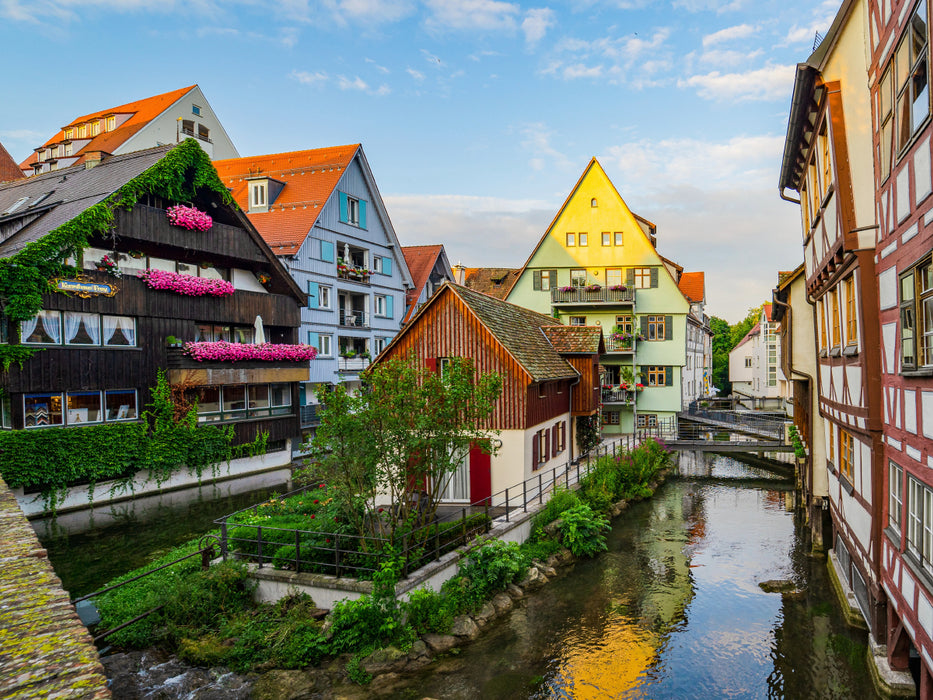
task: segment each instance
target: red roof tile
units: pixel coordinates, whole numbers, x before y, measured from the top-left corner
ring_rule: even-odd
[[[682,274],[678,285],[681,291],[690,302],[702,302],[705,298],[705,272],[686,272]]]
[[[772,303],[764,303],[763,308],[766,319],[769,323],[774,321],[772,314]]]
[[[264,176],[283,183],[284,187],[267,212],[247,214],[250,220],[277,255],[292,255],[298,251],[335,187],[359,148],[359,144],[214,161],[219,176],[243,210],[248,211],[248,196],[247,179]]]
[[[415,300],[420,296],[421,292],[428,281],[438,259],[444,249],[442,245],[427,245],[423,246],[411,246],[401,247],[407,265],[411,274],[413,283],[412,295]],[[408,321],[413,313],[415,306],[413,302],[407,310],[404,322]]]
[[[180,89],[81,116],[68,123],[66,127],[76,126],[112,114],[133,114],[121,126],[113,131],[103,131],[73,155],[80,157],[75,163],[83,162],[82,153],[100,151],[107,153],[113,153],[115,149],[186,94],[198,85],[192,85]],[[36,162],[38,157],[35,151],[19,165],[22,169],[31,170],[32,164]],[[44,147],[64,141],[64,128],[44,143]]]
[[[21,169],[0,142],[0,182],[10,181],[23,178],[24,175]]]

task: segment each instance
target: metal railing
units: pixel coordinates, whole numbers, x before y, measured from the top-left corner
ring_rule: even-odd
[[[340,357],[338,360],[338,371],[361,371],[367,368],[370,363],[370,359],[363,357]]]
[[[608,352],[624,353],[635,352],[635,338],[626,340],[622,339],[614,339],[611,334],[605,338],[606,350]]]
[[[340,310],[339,317],[339,324],[342,326],[349,327],[368,328],[370,324],[369,315],[363,311],[352,311]]]
[[[603,404],[617,404],[634,405],[636,398],[637,392],[633,391],[616,388],[609,389],[603,388],[601,394]]]
[[[562,288],[551,289],[551,302],[559,304],[619,303],[635,303],[635,289],[615,289],[603,287],[589,291],[587,287],[576,287],[569,290]]]
[[[786,420],[778,413],[764,413],[744,411],[722,410],[712,410],[691,405],[690,409],[684,419],[694,418],[714,421],[764,436],[784,440],[785,425],[790,422]]]
[[[649,437],[668,435],[674,425],[672,420],[597,446],[588,455],[552,468],[539,470],[524,481],[475,502],[461,505],[440,504],[432,521],[397,534],[394,542],[386,536],[374,535],[366,536],[277,527],[248,522],[250,515],[259,515],[263,504],[256,504],[213,521],[220,529],[220,547],[223,558],[233,555],[254,562],[260,568],[268,565],[341,577],[369,577],[378,567],[386,547],[393,545],[402,558],[402,574],[407,577],[411,572],[470,542],[491,529],[496,522],[509,523],[518,514],[528,513],[530,508],[544,504],[558,487],[575,488],[594,467],[597,459],[608,455],[617,456],[635,447]],[[284,494],[280,499],[298,495],[320,487],[312,485]],[[393,517],[394,508],[386,507],[387,517]]]

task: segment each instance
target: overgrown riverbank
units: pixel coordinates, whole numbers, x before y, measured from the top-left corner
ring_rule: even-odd
[[[110,643],[123,648],[155,647],[201,667],[227,667],[241,673],[319,666],[333,670],[336,662],[346,677],[363,684],[374,675],[418,669],[435,657],[475,638],[484,625],[556,575],[558,568],[581,556],[591,556],[605,548],[604,532],[609,528],[607,515],[620,512],[622,502],[651,495],[655,481],[670,462],[670,455],[662,445],[651,441],[627,454],[601,458],[576,491],[558,491],[535,518],[532,538],[524,545],[477,541],[463,557],[458,575],[446,582],[439,593],[425,588],[412,593],[406,602],[395,599],[398,563],[388,555],[374,578],[374,592],[356,601],[339,603],[328,615],[306,597],[293,596],[274,605],[254,604],[246,566],[231,560],[202,571],[196,558],[114,591],[99,602],[105,628],[114,627],[153,607],[163,605],[159,612],[115,634]],[[145,569],[197,549],[197,543],[189,543]]]

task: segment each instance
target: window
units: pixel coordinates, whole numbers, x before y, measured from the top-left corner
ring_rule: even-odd
[[[73,144],[69,143],[68,143],[64,145],[64,154],[67,158],[73,155]]]
[[[907,513],[907,551],[920,559],[922,565],[929,570],[933,565],[933,492],[912,476],[908,476]]]
[[[198,422],[211,422],[260,418],[291,413],[291,393],[289,384],[279,383],[273,384],[210,386],[197,387],[194,392],[198,402]]]
[[[64,343],[71,345],[100,345],[100,318],[95,314],[72,312],[64,312],[63,316],[64,324]]]
[[[568,232],[566,235],[566,247],[576,247],[576,234]]]
[[[66,140],[70,140],[74,138],[75,131],[73,128],[69,128],[64,130],[64,137]]]
[[[825,303],[823,298],[819,298],[817,306],[817,321],[819,326],[820,336],[820,348],[825,350],[827,347],[827,337],[825,311]]]
[[[840,469],[841,473],[852,483],[854,474],[854,439],[852,435],[844,430],[839,430],[839,447]]]
[[[647,318],[647,333],[646,338],[650,341],[665,340],[666,334],[665,316],[661,315],[649,315]]]
[[[360,208],[359,199],[347,196],[347,223],[358,226],[360,222]]]
[[[586,271],[585,269],[572,269],[570,272],[570,276],[571,286],[579,288],[585,287],[587,282]]]
[[[331,287],[327,286],[320,286],[318,291],[319,293],[319,308],[330,309],[331,307]]]
[[[902,491],[903,471],[901,467],[892,461],[889,464],[889,480],[888,525],[900,534],[902,523],[902,518],[903,496]]]
[[[116,121],[115,116],[109,116],[106,120],[106,131],[113,131],[116,127]]]
[[[83,124],[78,127],[78,138],[82,139],[87,138],[87,124]]]
[[[914,369],[920,366],[926,367],[933,366],[933,266],[929,257],[900,276],[901,357],[903,369]]]
[[[87,391],[83,392],[73,392],[65,394],[66,408],[66,424],[73,425],[102,422],[101,405],[101,397],[99,391]]]
[[[634,287],[637,289],[644,289],[651,288],[651,268],[634,268]]]
[[[634,321],[632,315],[618,315],[616,318],[616,325],[622,333],[633,333],[634,329]]]
[[[569,319],[569,326],[586,326],[586,316],[570,316]]]
[[[880,122],[879,154],[880,162],[880,177],[883,182],[890,173],[891,165],[893,130],[893,77],[893,68],[890,64],[881,79],[878,97],[878,111]]]
[[[657,427],[657,414],[637,414],[636,427],[639,428],[652,428]]]
[[[603,425],[620,425],[620,412],[616,411],[604,411],[602,415],[602,421]]]
[[[21,322],[21,339],[24,344],[61,344],[61,315],[59,311],[41,310],[36,317]]]
[[[320,355],[324,357],[331,357],[333,353],[332,352],[332,335],[319,335],[319,341],[320,345],[319,350]]]
[[[200,105],[192,104],[192,114],[198,116],[202,115],[201,114],[201,109]]]
[[[384,350],[388,343],[388,339],[384,338],[376,337],[374,343],[375,341],[375,351],[377,355]]]
[[[925,0],[921,0],[917,6],[894,56],[895,88],[897,143],[898,152],[904,149],[929,114],[928,66],[927,51],[927,28]]]
[[[101,123],[98,119],[98,121],[93,121],[90,127],[90,135],[96,137],[100,132]]]
[[[586,232],[581,232],[578,236],[578,244],[581,248],[588,245],[588,237]]]
[[[668,379],[670,374],[667,367],[663,366],[647,366],[642,368],[642,372],[644,373],[646,380],[646,385],[650,387],[656,387],[669,385]]]
[[[614,246],[623,246],[623,232],[614,232],[613,237],[614,235]]]
[[[608,232],[602,232],[601,236],[602,242],[602,246],[606,247],[611,245],[611,234]]]
[[[385,317],[387,314],[387,306],[386,299],[387,299],[385,295],[374,295],[374,311],[375,315]]]
[[[198,139],[205,141],[210,141],[210,129],[206,126],[199,123],[198,126]]]
[[[251,209],[263,208],[267,206],[267,184],[265,180],[260,182],[254,182],[250,184],[250,191],[249,208]]]
[[[551,270],[537,270],[533,271],[533,289],[538,290],[547,291],[557,286],[557,272],[556,268]]]
[[[750,357],[746,357],[745,360],[745,367],[747,368],[751,368],[752,366],[752,358]]]
[[[565,449],[566,433],[565,423],[559,421],[554,424],[551,430],[553,447],[553,454],[557,454],[561,452]]]
[[[857,306],[855,294],[854,275],[850,275],[843,281],[843,289],[845,297],[846,317],[846,345],[852,345],[857,344],[858,340],[858,331]]]
[[[819,155],[822,167],[821,186],[821,195],[824,200],[832,181],[832,164],[829,139],[828,134],[828,128],[825,124],[819,135],[819,142],[820,150]]]
[[[620,286],[622,285],[622,268],[607,268],[605,271],[605,281],[607,287]]]
[[[103,395],[103,408],[101,391],[83,391],[58,393],[24,394],[24,427],[31,428],[66,425],[71,426],[115,421],[134,420],[138,419],[136,391],[131,389],[123,390],[104,390]]]
[[[829,293],[830,300],[831,326],[831,333],[832,347],[836,347],[840,346],[841,334],[838,292],[838,287],[833,289]]]
[[[596,198],[592,198],[591,201],[591,207],[593,208],[597,208],[598,206],[598,202]]]

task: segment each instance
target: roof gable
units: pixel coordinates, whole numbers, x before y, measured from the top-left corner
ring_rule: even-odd
[[[687,300],[692,303],[703,302],[705,299],[705,272],[686,272],[681,275],[678,285],[679,288]]]
[[[463,268],[464,276],[463,285],[473,290],[505,300],[521,273],[521,269],[503,268]]]
[[[431,277],[432,273],[437,265],[441,265],[446,280],[452,279],[453,275],[443,245],[428,245],[424,246],[406,246],[401,249],[412,278],[413,288],[407,293],[413,302],[408,306],[403,323],[407,323],[414,312],[417,302]]]
[[[15,180],[20,179],[24,177],[22,170],[0,142],[0,182]]]

